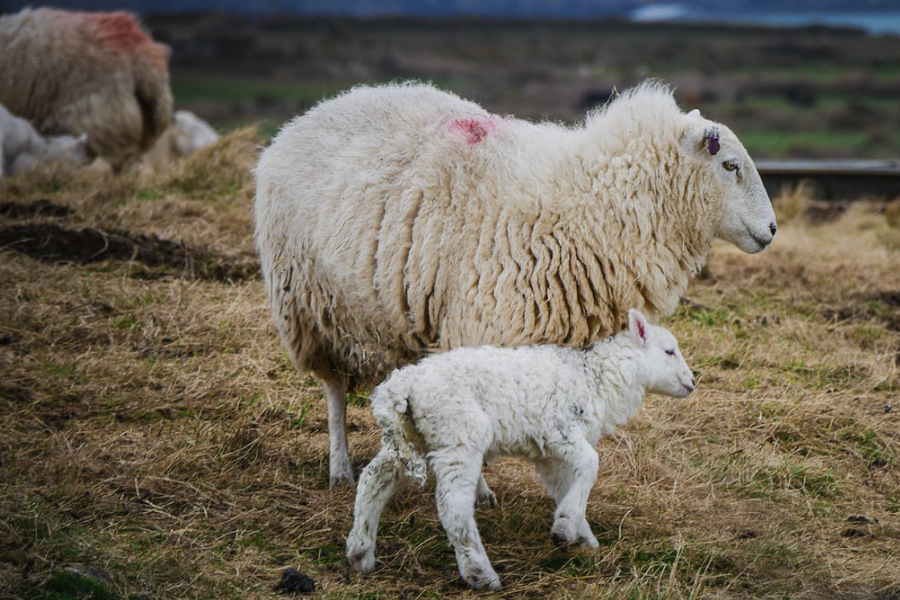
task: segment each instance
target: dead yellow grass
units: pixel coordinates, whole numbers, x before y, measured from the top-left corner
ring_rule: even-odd
[[[89,262],[34,258],[8,250],[0,253],[0,532],[0,597],[69,598],[49,595],[54,576],[66,562],[92,566],[110,575],[109,594],[161,598],[272,598],[281,568],[291,565],[314,577],[323,598],[489,597],[462,589],[429,493],[411,489],[400,494],[385,513],[377,554],[384,565],[368,578],[348,573],[342,546],[352,518],[352,491],[327,489],[327,416],[316,383],[295,375],[273,332],[260,280],[251,276],[228,282],[164,262],[148,267],[136,259]],[[725,245],[715,246],[705,275],[694,283],[678,313],[667,320],[700,378],[699,392],[684,402],[652,397],[634,423],[600,444],[601,472],[587,511],[602,547],[586,554],[559,551],[549,538],[552,504],[524,463],[505,459],[485,469],[503,508],[477,512],[485,543],[505,587],[496,597],[575,598],[812,598],[900,593],[900,472],[898,468],[900,324],[900,275],[887,221],[872,204],[856,204],[835,221],[812,226],[805,217],[810,198],[794,198],[772,249],[752,257]],[[73,210],[69,216],[0,216],[0,231],[25,223],[156,235],[209,253],[213,263],[252,260],[252,166],[259,140],[244,130],[170,174],[150,179],[64,179],[59,174],[0,181],[3,200],[26,204],[42,199]],[[359,468],[375,453],[379,431],[362,403],[349,410],[351,457]]]

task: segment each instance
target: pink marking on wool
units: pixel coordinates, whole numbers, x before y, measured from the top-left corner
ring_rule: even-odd
[[[152,40],[142,28],[134,16],[124,12],[114,12],[112,13],[90,13],[85,15],[85,20],[93,25],[97,39],[105,43],[110,47],[125,54],[131,54],[137,47],[147,44],[151,44]]]
[[[459,118],[455,118],[449,123],[448,128],[463,135],[465,140],[468,145],[474,145],[480,143],[491,133],[497,130],[503,120],[496,117],[486,116],[477,116],[479,117]]]

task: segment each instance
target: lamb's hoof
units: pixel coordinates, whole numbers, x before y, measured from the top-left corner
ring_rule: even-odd
[[[352,548],[347,551],[348,562],[352,569],[361,573],[369,573],[374,569],[375,563],[374,548]]]
[[[592,536],[588,537],[583,537],[576,541],[580,547],[587,548],[595,548],[599,547],[599,543],[596,537]]]
[[[496,508],[499,504],[496,496],[492,491],[488,489],[487,492],[482,492],[477,495],[476,501],[477,505],[482,506],[486,505],[492,508]]]
[[[464,578],[470,587],[477,590],[487,590],[494,591],[500,589],[500,583],[498,575],[490,568],[485,569],[480,567],[469,567],[466,571]]]
[[[554,542],[557,546],[564,547],[568,547],[579,543],[579,538],[575,526],[568,518],[560,518],[555,521],[551,530],[551,535]]]

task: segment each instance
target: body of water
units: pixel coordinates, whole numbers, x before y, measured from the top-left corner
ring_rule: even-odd
[[[791,27],[821,25],[859,28],[873,34],[887,34],[900,35],[900,10],[893,12],[849,12],[845,13],[833,12],[771,13],[711,13],[696,11],[678,4],[660,4],[647,6],[632,13],[633,20],[641,22],[719,22],[741,24],[756,24],[780,27]]]

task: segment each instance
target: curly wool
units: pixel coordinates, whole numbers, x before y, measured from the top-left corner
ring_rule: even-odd
[[[716,230],[719,198],[704,192],[704,171],[689,164],[678,148],[686,119],[666,86],[649,82],[628,92],[575,128],[492,116],[475,104],[421,83],[358,88],[321,104],[285,126],[261,158],[257,170],[256,227],[262,268],[280,335],[300,371],[345,373],[359,382],[376,382],[392,369],[432,349],[485,344],[501,346],[554,343],[580,348],[623,328],[629,308],[638,308],[654,316],[672,313],[692,276],[702,268]]]
[[[169,88],[168,47],[152,41],[133,15],[121,12],[105,13],[87,13],[43,8],[25,10],[0,18],[0,70],[4,81],[0,88],[0,102],[14,114],[28,119],[42,135],[87,134],[90,151],[118,168],[149,147],[171,122],[173,99]]]

